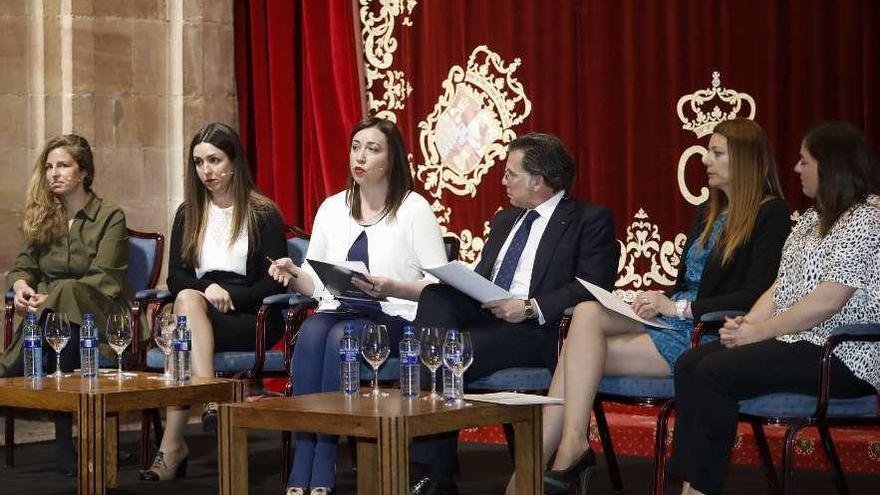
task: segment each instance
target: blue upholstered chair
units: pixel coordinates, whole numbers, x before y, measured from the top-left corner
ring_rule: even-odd
[[[674,382],[672,377],[612,376],[606,376],[601,380],[593,406],[596,424],[614,491],[620,494],[623,490],[623,485],[604,408],[605,402],[610,402],[647,407],[660,407],[655,437],[653,489],[655,494],[663,494],[665,486],[665,449],[668,437],[667,421],[672,409],[674,394]],[[707,328],[723,320],[724,316],[738,316],[741,312],[726,311],[703,314],[689,346],[694,349],[699,343],[699,339]]]
[[[830,360],[834,348],[844,342],[880,342],[880,324],[847,325],[835,329],[823,347],[818,380],[819,396],[783,393],[776,393],[740,401],[740,418],[752,425],[768,481],[774,493],[794,494],[794,442],[799,431],[806,427],[816,427],[833,470],[838,493],[845,494],[849,492],[841,465],[829,431],[830,427],[880,426],[880,415],[878,411],[878,394],[873,394],[857,398],[839,399],[829,398],[830,378]],[[776,473],[762,427],[767,424],[786,425],[786,431],[782,453],[782,469],[783,475],[781,485]]]
[[[156,285],[162,266],[164,250],[164,236],[159,233],[140,232],[128,228],[129,256],[129,264],[126,276],[126,280],[130,288],[136,291],[135,299],[132,304],[132,335],[141,336],[140,319],[140,313],[144,310],[145,306],[137,296],[150,292]],[[8,410],[6,417],[5,440],[6,444],[6,466],[14,466],[14,410]],[[4,348],[10,344],[13,332],[14,308],[13,302],[14,294],[10,290],[6,295],[6,300],[4,320]],[[131,348],[131,356],[128,361],[129,366],[136,364],[142,355],[140,348],[142,339],[133,338]],[[107,361],[102,358],[101,366],[111,366],[115,364],[112,360]]]
[[[830,358],[835,347],[844,342],[880,342],[880,324],[870,324],[848,325],[837,328],[823,346],[819,369],[818,396],[787,393],[775,393],[740,401],[740,419],[749,423],[752,429],[767,480],[773,493],[791,495],[795,493],[793,481],[794,467],[794,442],[799,431],[806,427],[816,427],[833,470],[838,494],[849,494],[842,468],[829,431],[830,427],[880,426],[880,413],[877,393],[857,398],[837,399],[829,397],[830,377]],[[786,425],[782,454],[782,465],[783,477],[781,483],[774,466],[767,439],[763,429],[764,425]],[[668,412],[658,420],[658,431],[667,431]],[[661,482],[665,480],[665,473],[662,467],[656,473]],[[669,409],[674,408],[674,401],[670,401]]]

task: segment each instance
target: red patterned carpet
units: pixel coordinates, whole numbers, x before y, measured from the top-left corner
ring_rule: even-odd
[[[610,404],[605,408],[616,453],[622,456],[649,457],[653,455],[654,436],[656,425],[656,410],[615,404]],[[845,471],[849,473],[880,473],[880,429],[838,429],[830,431]],[[801,469],[824,470],[828,468],[825,454],[815,429],[807,428],[799,434],[796,442],[796,468]],[[749,424],[740,423],[732,462],[738,464],[759,465],[760,459]],[[500,426],[466,430],[461,433],[462,441],[505,444],[504,434]],[[767,426],[765,430],[770,444],[771,452],[778,466],[784,429],[778,426]],[[591,442],[596,451],[602,451],[594,421],[590,433]]]

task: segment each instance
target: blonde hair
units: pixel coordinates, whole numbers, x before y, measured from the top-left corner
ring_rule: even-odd
[[[83,182],[86,191],[90,192],[95,173],[93,155],[88,141],[80,136],[71,134],[51,138],[46,144],[35,162],[32,175],[26,192],[23,218],[21,227],[25,240],[28,244],[37,246],[49,244],[65,234],[67,213],[63,203],[58,196],[51,192],[46,179],[45,166],[49,153],[58,148],[64,148],[71,156],[80,169],[86,173]]]
[[[699,239],[700,245],[705,247],[711,234],[713,223],[727,209],[728,215],[717,246],[722,249],[722,264],[726,265],[732,259],[734,252],[750,238],[759,209],[764,202],[774,198],[784,198],[778,177],[775,160],[765,132],[756,122],[746,119],[735,119],[718,123],[713,132],[727,138],[730,182],[729,197],[717,189],[711,188],[704,228]]]

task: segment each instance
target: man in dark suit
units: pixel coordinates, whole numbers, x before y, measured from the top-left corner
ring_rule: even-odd
[[[557,361],[557,327],[565,309],[593,297],[575,278],[581,278],[610,290],[614,283],[618,258],[611,212],[606,208],[573,199],[569,194],[575,172],[573,160],[559,139],[552,135],[535,133],[522,136],[510,142],[503,181],[512,206],[501,211],[492,220],[490,233],[475,271],[510,292],[511,298],[482,304],[450,286],[437,284],[426,287],[420,297],[416,325],[457,328],[470,332],[475,358],[464,379],[470,382],[504,368],[523,366],[546,366],[553,371]],[[413,475],[413,494],[458,493],[453,477],[456,465],[456,435],[445,435],[438,438],[415,443],[412,454],[413,461],[421,465]]]

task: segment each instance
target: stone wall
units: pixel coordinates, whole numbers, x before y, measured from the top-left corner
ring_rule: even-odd
[[[95,191],[100,195],[119,204],[126,211],[129,228],[169,233],[170,219],[182,196],[182,178],[186,149],[195,130],[206,121],[219,120],[237,126],[234,72],[232,0],[0,0],[0,197],[0,271],[8,270],[20,247],[21,237],[18,231],[25,188],[40,149],[49,136],[72,132],[83,135],[92,143],[96,164]]]

